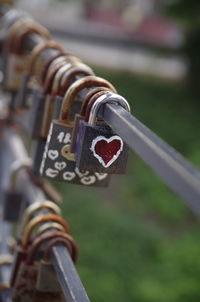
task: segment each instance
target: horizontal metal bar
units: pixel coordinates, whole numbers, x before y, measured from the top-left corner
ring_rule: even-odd
[[[68,252],[64,246],[62,245],[58,245],[54,247],[53,246],[51,253],[51,258],[59,281],[65,297],[67,302],[89,302],[89,299],[85,290],[75,269],[74,265]]]
[[[118,105],[111,104],[102,105],[102,109],[99,113],[99,116],[104,119],[107,124],[119,135],[121,136],[131,149],[139,155],[143,160],[147,164],[155,171],[174,192],[184,199],[185,203],[197,214],[200,215],[200,172],[189,163],[174,149],[162,140],[133,116]]]

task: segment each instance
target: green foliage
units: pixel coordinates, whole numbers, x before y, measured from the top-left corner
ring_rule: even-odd
[[[111,185],[108,189],[86,188],[59,184],[59,188],[65,193],[65,201],[63,205],[63,211],[71,226],[71,230],[80,248],[80,255],[77,267],[84,284],[92,301],[100,302],[104,301],[115,302],[127,301],[148,302],[198,302],[200,298],[199,284],[200,272],[199,257],[200,253],[199,230],[199,222],[185,206],[137,156],[131,153],[127,176],[114,176]],[[200,103],[182,87],[145,79],[141,79],[126,73],[110,73],[99,70],[98,74],[111,81],[117,88],[119,93],[126,97],[131,102],[133,114],[169,143],[176,148],[189,159],[200,167],[199,116]]]

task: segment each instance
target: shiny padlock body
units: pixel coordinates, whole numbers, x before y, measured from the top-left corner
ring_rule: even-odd
[[[89,171],[97,171],[102,173],[117,174],[122,174],[126,173],[126,166],[128,158],[128,147],[122,140],[118,135],[114,134],[110,127],[102,123],[96,126],[91,125],[80,119],[75,150],[75,156],[77,167],[82,170],[86,169]]]
[[[51,125],[44,153],[40,171],[41,175],[50,179],[53,179],[58,181],[62,181],[74,184],[79,184],[87,186],[107,186],[109,182],[110,177],[106,174],[96,173],[91,173],[85,169],[85,171],[77,169],[76,164],[74,160],[74,154],[68,152],[71,141],[72,126],[68,126],[57,121],[53,121]]]

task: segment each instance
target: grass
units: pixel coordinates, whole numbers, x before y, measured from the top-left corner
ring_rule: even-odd
[[[97,302],[103,301],[116,302],[126,301],[149,302],[196,302],[200,300],[199,282],[200,274],[200,264],[199,221],[190,211],[139,158],[136,154],[131,153],[129,163],[127,176],[114,176],[111,185],[108,189],[100,189],[88,188],[58,184],[59,189],[63,192],[65,201],[62,206],[64,215],[71,225],[71,230],[80,248],[80,255],[77,268],[91,300]],[[182,85],[165,83],[146,78],[140,78],[128,73],[116,73],[104,70],[98,70],[97,74],[111,81],[122,95],[131,103],[133,114],[166,141],[178,150],[196,166],[200,168],[200,144],[199,137],[200,121],[199,116],[200,102]]]

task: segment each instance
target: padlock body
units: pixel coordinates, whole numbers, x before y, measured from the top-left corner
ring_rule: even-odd
[[[28,56],[20,55],[21,56],[14,54],[10,54],[9,58],[6,63],[6,75],[4,85],[6,90],[8,91],[17,92],[20,87],[21,83],[21,78],[23,73],[27,71]]]
[[[29,114],[29,126],[30,132],[29,134],[32,139],[38,139],[40,136],[40,132],[41,130],[43,117],[45,105],[45,97],[42,92],[39,88],[34,88],[33,91],[33,98],[32,103]]]
[[[34,175],[39,176],[40,174],[40,168],[43,157],[43,156],[45,149],[46,144],[46,140],[42,138],[38,138],[40,139],[33,141],[31,154],[32,160],[32,164],[31,171],[32,171]]]
[[[49,136],[48,134],[45,150],[42,161],[40,171],[41,176],[57,181],[61,181],[73,184],[78,184],[88,186],[98,186],[103,187],[108,185],[110,177],[106,174],[92,173],[86,170],[84,171],[76,168],[76,164],[74,160],[74,154],[70,154],[64,150],[70,146],[71,140],[72,126],[70,125],[63,124],[55,120],[54,120],[50,127]]]
[[[27,265],[24,260],[19,267],[17,275],[12,291],[12,301],[15,302],[36,302],[35,297],[36,288],[36,284],[38,272],[38,264],[31,265]]]
[[[119,136],[114,133],[109,126],[101,124],[96,126],[93,126],[81,120],[79,123],[79,127],[77,137],[75,156],[77,167],[80,169],[91,171],[95,171],[103,173],[116,174],[122,174],[126,173],[126,168],[128,157],[128,147],[122,140]]]
[[[18,220],[22,203],[23,200],[23,196],[22,192],[16,191],[12,191],[6,190],[3,195],[3,219],[7,221],[14,222],[15,222]]]

